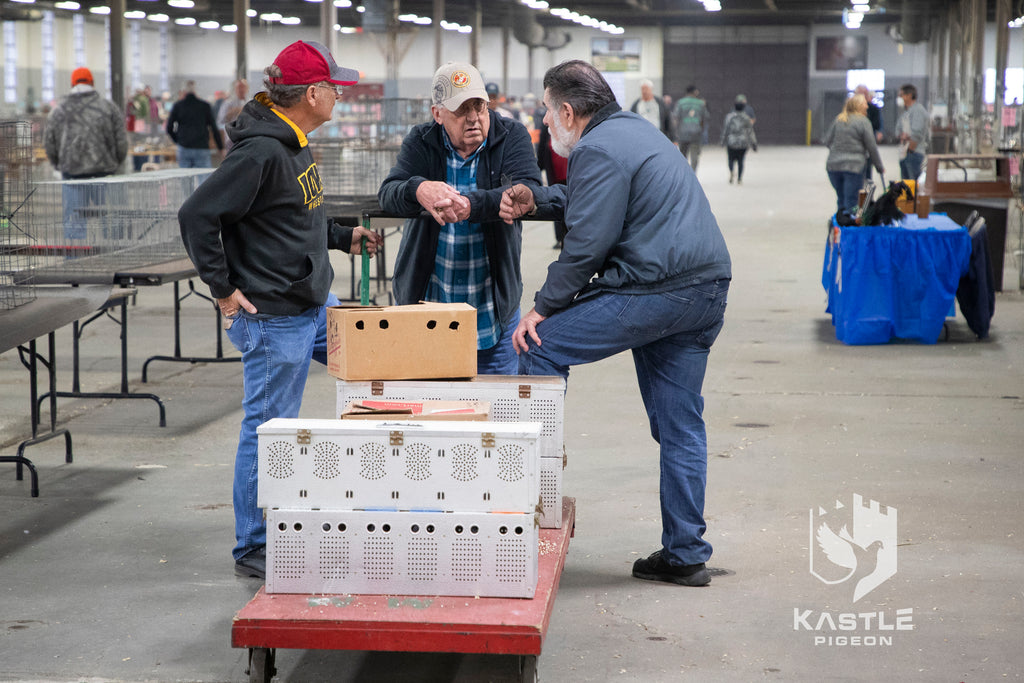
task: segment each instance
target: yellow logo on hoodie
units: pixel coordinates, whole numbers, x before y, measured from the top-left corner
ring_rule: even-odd
[[[309,211],[320,206],[323,202],[323,186],[315,161],[297,179],[304,193],[304,201]]]

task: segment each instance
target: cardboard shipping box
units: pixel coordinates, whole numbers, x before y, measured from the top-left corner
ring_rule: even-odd
[[[478,401],[448,401],[438,400],[416,401],[381,400],[364,400],[348,402],[340,416],[341,419],[385,420],[456,420],[485,421],[489,419],[490,403]]]
[[[467,304],[420,303],[412,305],[384,307],[350,306],[334,306],[327,309],[328,372],[333,376],[347,380],[469,378],[477,373],[477,347],[476,310]]]

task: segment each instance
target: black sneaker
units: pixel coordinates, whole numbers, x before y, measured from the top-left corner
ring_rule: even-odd
[[[704,563],[689,565],[670,565],[662,556],[662,550],[658,550],[648,557],[636,560],[633,566],[632,575],[637,578],[648,580],[668,582],[688,586],[703,586],[709,584],[711,579]]]
[[[235,575],[243,577],[265,579],[266,567],[266,559],[265,548],[259,548],[248,553],[241,558],[235,561]]]

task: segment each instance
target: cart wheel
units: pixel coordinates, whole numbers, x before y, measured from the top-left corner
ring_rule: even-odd
[[[270,683],[273,678],[277,673],[274,665],[275,657],[275,650],[267,648],[249,648],[249,669],[248,671],[250,683]]]
[[[521,683],[538,683],[539,677],[537,663],[538,657],[535,655],[522,655],[519,660],[520,668],[520,679]]]

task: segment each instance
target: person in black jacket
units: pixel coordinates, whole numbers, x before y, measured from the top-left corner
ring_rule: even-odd
[[[211,106],[205,101],[198,98],[195,94],[195,82],[190,80],[185,83],[185,96],[172,107],[166,125],[166,132],[177,145],[178,166],[184,168],[207,168],[212,166],[212,161],[209,143],[211,135],[219,151],[223,151],[223,142]]]
[[[324,214],[323,185],[305,136],[330,119],[341,86],[357,83],[358,71],[338,67],[328,50],[318,43],[299,41],[285,48],[265,71],[267,92],[258,93],[226,129],[234,144],[222,164],[193,193],[179,211],[180,230],[188,254],[223,315],[229,339],[242,354],[244,411],[235,463],[233,502],[237,542],[233,552],[236,574],[264,578],[266,529],[262,511],[257,505],[257,427],[270,418],[298,416],[311,358],[326,364],[326,307],[339,301],[329,290],[334,277],[328,254],[329,247],[359,254],[363,237],[369,253],[374,254],[382,238],[367,229],[339,226]]]
[[[477,309],[479,374],[517,374],[518,363],[510,340],[520,318],[519,305],[522,293],[520,264],[522,229],[519,219],[507,225],[497,217],[503,188],[518,183],[540,187],[541,177],[528,131],[520,122],[500,116],[487,108],[488,95],[478,70],[468,63],[447,63],[435,72],[432,84],[432,121],[415,126],[405,138],[394,166],[377,191],[381,209],[407,219],[394,270],[393,291],[397,304],[411,304],[421,301],[468,303]]]

